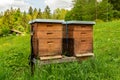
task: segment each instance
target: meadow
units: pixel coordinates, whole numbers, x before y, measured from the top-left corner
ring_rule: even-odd
[[[67,63],[57,64],[51,64],[42,66],[38,66],[38,64],[36,64],[36,68],[34,76],[31,76],[30,71],[29,61],[30,49],[30,36],[31,35],[27,34],[24,36],[17,36],[13,35],[5,37],[0,37],[0,80],[120,80],[120,46],[119,48],[120,42],[120,22],[119,20],[117,21],[106,22],[102,22],[96,23],[96,25],[94,27],[94,51],[95,57],[81,62],[80,63],[76,62]]]

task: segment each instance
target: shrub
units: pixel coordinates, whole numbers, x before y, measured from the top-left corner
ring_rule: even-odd
[[[8,27],[4,26],[2,26],[0,30],[0,36],[5,36],[9,34],[10,33],[10,29]]]

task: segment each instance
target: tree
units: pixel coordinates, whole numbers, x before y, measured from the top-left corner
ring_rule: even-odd
[[[14,20],[15,22],[14,17],[14,12],[8,9],[9,10],[6,10],[4,14],[3,21],[4,26],[5,26],[11,29],[14,27]]]
[[[54,10],[53,15],[53,17],[51,18],[56,19],[64,19],[67,12],[67,10],[63,9],[56,8],[58,9]]]
[[[52,18],[51,17],[51,11],[49,7],[50,6],[46,6],[44,11],[43,14],[43,18],[48,19]]]
[[[4,13],[1,23],[1,28],[0,26],[1,31],[0,29],[0,35],[5,35],[9,34],[10,29],[14,28],[13,27],[12,21],[14,24],[13,17],[11,15],[10,10],[8,8]],[[11,18],[12,18],[12,19],[11,20]]]
[[[29,21],[27,17],[27,12],[26,14],[25,10],[22,16],[22,20],[21,24],[24,28],[26,33],[27,31],[28,33],[29,28],[28,30],[28,21]]]
[[[33,9],[30,5],[28,13],[31,15],[33,14]]]
[[[37,19],[36,18],[38,14],[38,12],[36,8],[35,8],[33,12],[33,19]]]
[[[69,20],[69,19],[72,20],[94,20],[95,18],[95,1],[97,0],[74,0],[74,6],[72,10],[68,12],[66,18],[64,19]],[[71,16],[71,17],[70,18],[70,16]]]
[[[113,9],[116,10],[120,11],[120,0],[107,0],[113,5]]]
[[[29,16],[30,14],[30,19],[33,19],[33,9],[30,5],[28,12]]]
[[[37,18],[42,18],[42,13],[40,8],[39,8],[37,16]]]
[[[112,4],[114,12],[113,13],[113,17],[119,19],[120,17],[120,8],[119,3],[120,5],[120,0],[108,0],[110,4]]]
[[[108,3],[107,0],[103,0],[102,2],[96,2],[96,0],[74,0],[74,6],[72,10],[68,12],[65,18],[65,20],[93,20],[100,19],[105,21],[110,20],[112,19],[113,13],[112,7],[111,4]]]
[[[15,21],[16,21],[21,18],[21,12],[19,7],[14,13],[14,15],[13,13],[14,17]]]
[[[97,16],[98,14],[97,18],[105,21],[111,20],[113,17],[113,8],[111,4],[107,2],[109,1],[106,0],[102,0],[102,2],[96,4],[98,5],[97,8]]]

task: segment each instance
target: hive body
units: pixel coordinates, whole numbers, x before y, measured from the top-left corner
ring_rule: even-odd
[[[87,55],[93,54],[93,26],[94,22],[89,22],[71,21],[65,22],[62,20],[45,20],[39,19],[41,20],[35,20],[31,22],[30,21],[31,27],[31,43],[32,53],[35,57],[39,57],[41,60],[52,59],[63,58],[63,56],[73,57],[79,57]]]

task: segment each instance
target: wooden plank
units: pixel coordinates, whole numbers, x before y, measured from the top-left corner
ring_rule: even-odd
[[[61,31],[56,31],[58,30],[54,31],[51,31],[53,30],[49,31],[45,30],[47,31],[37,31],[37,37],[40,38],[62,38],[63,36],[63,32]]]
[[[75,54],[80,54],[81,57],[81,54],[92,53],[93,51],[92,52],[93,48],[93,45],[92,40],[87,39],[83,38],[81,39],[74,39],[74,54],[77,55]]]
[[[64,57],[60,59],[54,59],[46,60],[40,61],[42,60],[38,60],[38,62],[40,65],[51,64],[58,63],[69,62],[80,61],[75,57]]]
[[[81,54],[75,54],[76,57],[88,57],[86,56],[90,57],[88,56],[94,56],[94,54],[92,53],[85,53]]]
[[[18,30],[12,29],[11,30],[11,31],[19,34],[22,34],[22,32]]]
[[[76,25],[68,25],[68,30],[71,31],[84,30],[92,30],[93,29],[92,25],[82,25],[78,24]]]
[[[90,58],[90,57],[94,57],[94,54],[93,53],[87,53],[86,55],[85,54],[81,55],[81,57],[75,57],[75,56],[72,56],[72,57],[62,56],[62,58],[59,58],[59,59],[49,59],[49,60],[37,60],[37,61],[39,65],[46,65],[46,64],[56,64],[56,63],[75,62],[77,61],[77,62],[81,62],[82,60],[87,60],[88,58]],[[80,55],[79,56],[80,56]]]
[[[49,56],[60,55],[62,52],[62,39],[56,39],[53,38],[49,39],[39,39],[38,46],[39,44],[38,49],[39,49],[38,53],[40,57],[43,56]]]
[[[54,59],[58,59],[63,57],[60,55],[56,55],[54,56],[48,56],[40,57],[40,60],[45,60]]]
[[[59,23],[60,24],[57,24],[53,23],[55,24],[45,23],[38,23],[38,25],[37,32],[38,30],[43,31],[47,31],[45,30],[50,31],[48,30],[55,31],[53,30],[57,31],[55,30],[59,31],[57,30],[62,31],[63,29],[62,25],[63,27],[63,25]]]

